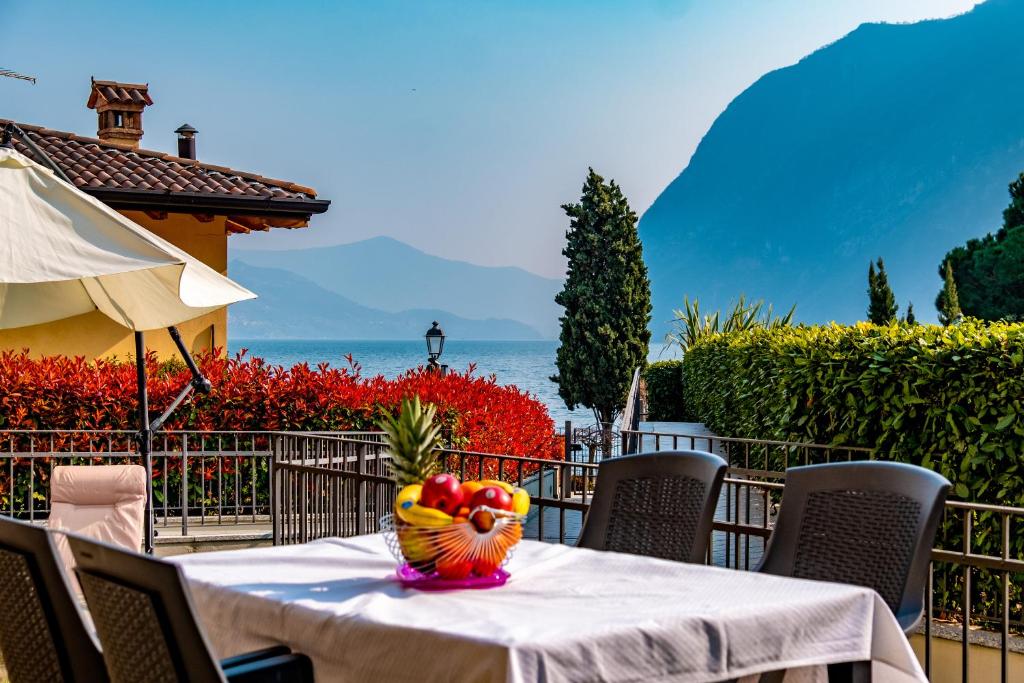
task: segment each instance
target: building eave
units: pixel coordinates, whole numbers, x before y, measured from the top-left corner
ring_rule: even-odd
[[[309,219],[312,215],[325,213],[331,205],[331,200],[215,195],[210,193],[168,192],[164,191],[97,187],[85,187],[80,189],[113,208],[121,210],[162,211],[173,213],[204,213],[216,215],[234,215],[288,217]]]

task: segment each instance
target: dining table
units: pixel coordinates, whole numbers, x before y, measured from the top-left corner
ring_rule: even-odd
[[[524,540],[515,547],[506,568],[510,576],[504,586],[472,590],[424,591],[402,585],[396,574],[397,563],[381,534],[172,557],[184,572],[198,617],[215,652],[221,658],[280,643],[311,657],[317,681],[391,681],[417,683],[440,681],[518,682],[551,681],[755,681],[765,672],[786,671],[786,681],[825,681],[827,664],[870,661],[873,682],[907,683],[927,680],[902,630],[880,596],[871,589]]]

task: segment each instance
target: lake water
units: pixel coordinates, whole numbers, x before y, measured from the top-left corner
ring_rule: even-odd
[[[579,424],[593,424],[593,412],[583,409],[569,411],[557,394],[557,386],[548,379],[555,371],[555,357],[558,341],[471,341],[447,339],[440,361],[454,370],[465,371],[471,363],[476,363],[476,374],[483,376],[495,374],[500,384],[511,384],[529,392],[546,404],[559,429],[566,419]],[[412,341],[330,341],[308,340],[253,340],[231,339],[228,346],[232,354],[244,348],[252,355],[261,357],[271,363],[289,367],[301,362],[315,364],[327,362],[336,367],[348,367],[347,353],[362,366],[363,376],[381,375],[393,377],[409,369],[426,363],[426,345],[424,340]]]

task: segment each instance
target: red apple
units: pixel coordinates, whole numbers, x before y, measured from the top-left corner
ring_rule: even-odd
[[[470,560],[449,560],[441,559],[437,561],[436,568],[438,575],[445,579],[454,580],[458,580],[465,579],[474,570],[474,563]]]
[[[493,575],[500,567],[500,565],[488,560],[478,559],[473,563],[473,571],[477,576],[486,577]]]
[[[457,510],[462,501],[463,496],[460,481],[455,477],[448,474],[439,474],[431,477],[424,483],[420,497],[419,504],[440,510],[447,513],[452,514]]]
[[[469,501],[469,507],[472,509],[483,506],[498,510],[513,511],[513,501],[512,496],[503,489],[497,486],[487,486],[476,492]]]

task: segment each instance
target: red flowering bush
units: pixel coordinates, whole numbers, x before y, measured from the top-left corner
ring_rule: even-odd
[[[315,431],[373,431],[384,413],[397,412],[402,398],[415,395],[436,406],[447,447],[461,450],[559,460],[563,450],[545,406],[526,392],[468,372],[443,375],[418,368],[393,379],[361,376],[359,366],[351,361],[349,369],[301,364],[287,370],[242,353],[230,359],[212,353],[196,359],[215,389],[209,396],[194,396],[176,410],[164,429],[209,432]],[[100,455],[131,451],[129,433],[115,437],[81,434],[49,435],[41,441],[4,430],[137,430],[136,370],[133,363],[60,357],[31,359],[24,353],[0,353],[0,450],[15,453],[37,451],[68,453],[60,461],[80,464],[110,462]],[[230,435],[191,436],[187,478],[182,471],[181,457],[169,454],[154,461],[154,492],[158,503],[170,506],[163,512],[180,513],[184,497],[192,514],[202,514],[205,506],[221,504],[251,512],[266,511],[269,486],[266,461],[217,455],[221,448],[232,450]],[[51,457],[32,459],[14,457],[13,477],[0,475],[0,509],[27,511],[30,506],[43,512]],[[182,363],[158,363],[152,355],[148,360],[151,418],[161,413],[191,378]],[[265,437],[241,436],[232,448],[266,450],[270,443]],[[466,464],[488,476],[496,476],[498,459],[469,459]],[[154,440],[155,451],[179,452],[178,437],[161,435]],[[515,465],[506,465],[506,475],[515,477]],[[202,454],[213,443],[210,457]]]
[[[392,379],[362,376],[356,363],[347,368],[301,364],[287,369],[241,353],[231,359],[208,353],[197,361],[214,386],[212,394],[194,397],[178,409],[166,425],[166,429],[214,431],[331,431],[374,430],[383,414],[397,411],[402,398],[418,394],[423,401],[436,405],[449,446],[472,451],[543,458],[560,458],[562,446],[545,406],[528,393],[473,374],[473,367],[463,373],[451,372],[444,376],[419,368]],[[84,430],[137,429],[135,367],[130,363],[102,360],[88,362],[81,358],[51,357],[33,360],[24,353],[0,353],[0,430],[45,429]],[[188,371],[177,364],[159,364],[153,356],[147,359],[151,415],[158,415],[190,380]]]

